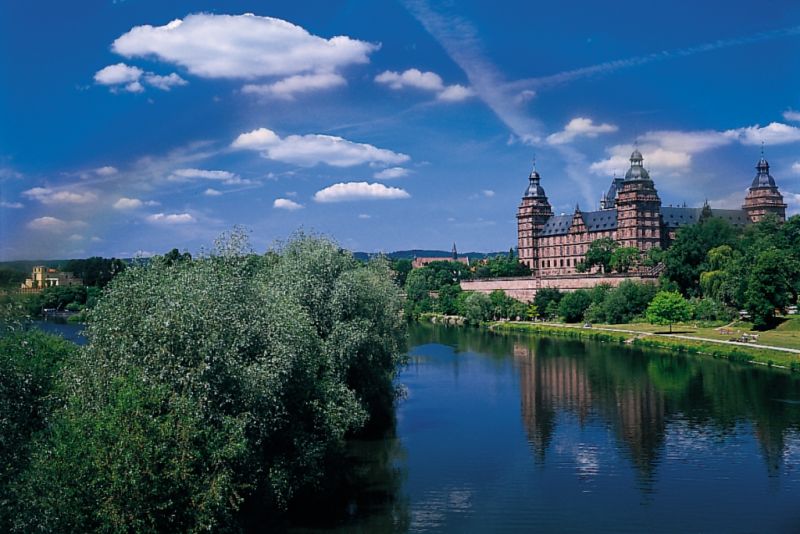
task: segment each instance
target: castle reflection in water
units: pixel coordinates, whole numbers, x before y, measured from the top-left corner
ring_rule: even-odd
[[[651,480],[664,449],[668,426],[674,423],[710,429],[719,436],[723,436],[750,424],[758,441],[769,473],[773,475],[780,470],[787,447],[787,434],[798,432],[800,409],[795,403],[781,399],[800,399],[797,379],[785,374],[712,360],[704,360],[671,354],[642,353],[635,349],[603,347],[571,341],[529,340],[522,338],[513,343],[513,357],[519,374],[522,418],[533,453],[538,462],[543,462],[555,434],[559,414],[572,415],[583,428],[591,418],[598,418],[610,429],[644,481]]]

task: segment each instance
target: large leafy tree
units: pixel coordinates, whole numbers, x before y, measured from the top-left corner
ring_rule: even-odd
[[[389,417],[395,396],[393,379],[403,360],[404,329],[399,292],[386,261],[360,263],[329,240],[299,235],[266,256],[251,255],[244,233],[235,232],[219,242],[209,257],[175,262],[155,257],[148,266],[134,266],[113,280],[92,313],[87,332],[90,341],[66,371],[63,383],[64,408],[53,416],[50,431],[41,437],[30,465],[14,493],[20,512],[13,527],[20,531],[209,531],[237,529],[237,513],[246,501],[258,502],[257,509],[284,509],[298,491],[322,479],[328,459],[337,454],[346,435],[364,431]]]
[[[708,259],[708,254],[710,250],[723,245],[727,245],[733,248],[737,247],[737,232],[728,222],[722,219],[713,217],[702,220],[697,224],[681,228],[678,232],[675,240],[669,248],[664,253],[662,258],[666,267],[665,274],[679,286],[681,292],[690,295],[700,295],[700,277],[701,273],[709,270]]]
[[[558,309],[559,315],[563,318],[565,322],[572,323],[582,321],[585,313],[591,304],[592,300],[590,293],[584,290],[577,290],[577,291],[566,293],[559,303]]]
[[[580,270],[588,270],[598,265],[603,273],[608,272],[612,269],[611,261],[615,250],[619,248],[619,244],[611,238],[600,238],[592,242],[589,246],[585,255],[584,260],[580,265]]]

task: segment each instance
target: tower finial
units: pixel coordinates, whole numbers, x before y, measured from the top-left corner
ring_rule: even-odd
[[[533,170],[536,171],[536,155],[534,151],[532,159]]]
[[[764,157],[764,153],[765,143],[762,139],[761,144],[761,154],[762,160]]]

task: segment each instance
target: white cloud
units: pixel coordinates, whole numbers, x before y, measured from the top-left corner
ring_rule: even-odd
[[[36,218],[27,223],[27,227],[34,230],[56,233],[61,233],[71,228],[84,227],[88,225],[84,222],[79,220],[73,221],[68,221],[50,216],[44,216],[42,217]]]
[[[110,176],[118,173],[118,169],[112,166],[105,166],[95,169],[95,173],[100,176]]]
[[[312,35],[304,28],[279,19],[248,14],[238,15],[201,14],[190,14],[182,20],[177,19],[163,26],[144,25],[135,27],[115,40],[112,46],[113,51],[125,57],[154,58],[184,67],[192,74],[206,78],[228,78],[251,79],[268,76],[284,76],[312,72],[332,72],[347,65],[369,63],[369,54],[379,49],[378,45],[342,36],[337,36],[327,39]]]
[[[239,176],[231,172],[222,170],[207,170],[191,168],[173,170],[169,178],[172,181],[190,181],[199,179],[206,180],[218,181],[226,185],[239,185],[252,183],[248,180],[243,179]]]
[[[371,219],[371,215],[361,213],[363,214],[359,214],[358,217],[359,219],[366,220]]]
[[[444,90],[444,84],[442,78],[437,74],[433,72],[423,72],[416,68],[412,68],[401,73],[394,71],[385,71],[375,77],[375,82],[386,85],[393,89],[398,90],[409,87],[438,92]]]
[[[447,87],[436,96],[438,100],[446,102],[459,102],[472,97],[476,95],[473,89],[458,84],[447,86]]]
[[[205,190],[204,195],[207,196],[219,196],[223,194],[221,191],[211,188],[209,188]]]
[[[302,209],[303,205],[288,199],[280,198],[274,200],[273,207],[277,209],[282,209],[292,211]]]
[[[348,167],[367,163],[386,164],[394,164],[403,163],[409,160],[409,156],[363,143],[357,143],[335,136],[317,134],[293,135],[282,138],[269,129],[261,128],[239,135],[231,146],[235,148],[259,150],[263,157],[277,161],[304,166],[312,166],[322,163],[336,167]]]
[[[71,241],[75,241],[75,242],[84,240],[85,239],[83,235],[79,234],[71,234],[67,239]]]
[[[669,171],[682,171],[688,169],[692,160],[692,155],[684,152],[669,150],[653,145],[640,145],[639,149],[645,157],[645,168]],[[630,155],[634,148],[632,145],[617,145],[608,149],[609,158],[592,163],[588,168],[592,173],[604,176],[609,176],[613,173],[622,174],[630,167]]]
[[[296,94],[322,90],[343,86],[347,84],[345,78],[338,74],[334,73],[314,73],[306,74],[294,75],[270,84],[246,84],[242,89],[243,93],[286,100],[293,100]]]
[[[138,81],[143,74],[143,70],[137,67],[127,65],[124,63],[117,63],[119,64],[110,65],[103,68],[95,73],[94,78],[95,82],[102,85],[113,86],[133,83]]]
[[[491,190],[482,190],[482,193],[485,197],[490,198],[494,197],[495,195],[495,191]]]
[[[693,154],[698,153],[729,144],[732,142],[732,138],[725,133],[713,130],[690,131],[662,130],[660,131],[651,131],[644,134],[638,139],[644,144],[653,144],[666,150]]]
[[[154,74],[155,73],[148,73],[143,77],[146,83],[154,87],[168,92],[172,87],[187,85],[188,82],[175,73],[172,73],[166,76]]]
[[[140,199],[132,198],[120,197],[112,206],[116,209],[124,210],[131,209],[136,209],[142,207],[143,203]]]
[[[22,195],[47,205],[56,204],[85,204],[97,200],[97,195],[91,192],[81,191],[58,190],[42,187],[36,187],[23,192]]]
[[[138,67],[128,65],[124,63],[119,63],[107,66],[95,73],[94,78],[95,82],[101,85],[109,86],[113,92],[121,88],[127,92],[138,93],[145,91],[142,81],[153,87],[163,90],[168,91],[173,87],[188,84],[185,80],[175,73],[164,76],[144,71]]]
[[[423,72],[415,68],[411,68],[401,73],[394,71],[385,71],[377,75],[374,79],[376,83],[386,85],[392,89],[398,90],[410,87],[437,93],[437,99],[442,101],[451,102],[461,101],[475,95],[474,91],[470,88],[457,84],[446,86],[439,75],[430,71]]]
[[[383,180],[384,179],[394,179],[403,177],[408,175],[411,173],[408,169],[401,167],[391,167],[377,172],[373,175],[375,179]]]
[[[800,162],[796,162],[794,163],[793,163],[791,168],[793,173],[800,174]]]
[[[172,214],[157,213],[146,216],[146,220],[153,223],[170,224],[182,224],[195,222],[195,218],[188,213]]]
[[[536,91],[528,89],[519,92],[515,98],[515,102],[518,104],[522,104],[527,102],[533,99],[536,95]]]
[[[585,137],[594,138],[603,133],[609,133],[618,131],[618,126],[606,123],[595,124],[591,118],[577,117],[569,121],[563,130],[552,134],[547,137],[547,142],[552,145],[569,143],[578,137]]]
[[[763,142],[767,145],[774,145],[791,143],[800,141],[800,128],[776,122],[773,122],[768,125],[763,127],[757,125],[729,130],[724,133],[745,145],[758,145]]]
[[[16,209],[20,209],[24,207],[23,203],[17,202],[0,201],[0,208]]]
[[[789,109],[783,112],[783,116],[785,120],[790,121],[796,122],[800,122],[800,112]]]
[[[364,200],[405,199],[411,197],[404,189],[389,187],[379,183],[355,182],[349,182],[347,183],[338,183],[316,192],[313,198],[315,202],[327,203],[347,201]]]

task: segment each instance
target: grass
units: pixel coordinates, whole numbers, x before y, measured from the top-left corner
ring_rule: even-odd
[[[780,366],[800,372],[800,355],[766,349],[722,344],[654,335],[638,336],[630,333],[598,330],[602,327],[623,329],[647,334],[668,333],[668,328],[648,324],[596,325],[591,328],[576,328],[575,326],[528,323],[505,323],[491,323],[490,328],[496,331],[519,332],[565,337],[591,339],[604,342],[623,343],[672,351],[700,354],[737,361]],[[800,348],[800,318],[791,318],[782,323],[778,328],[767,332],[759,332],[759,343],[790,348]],[[696,327],[692,324],[673,325],[673,334],[678,333],[709,339],[728,340],[736,335],[721,334],[712,327]],[[748,323],[738,323],[729,327],[733,332],[737,330],[751,332],[752,325]]]

